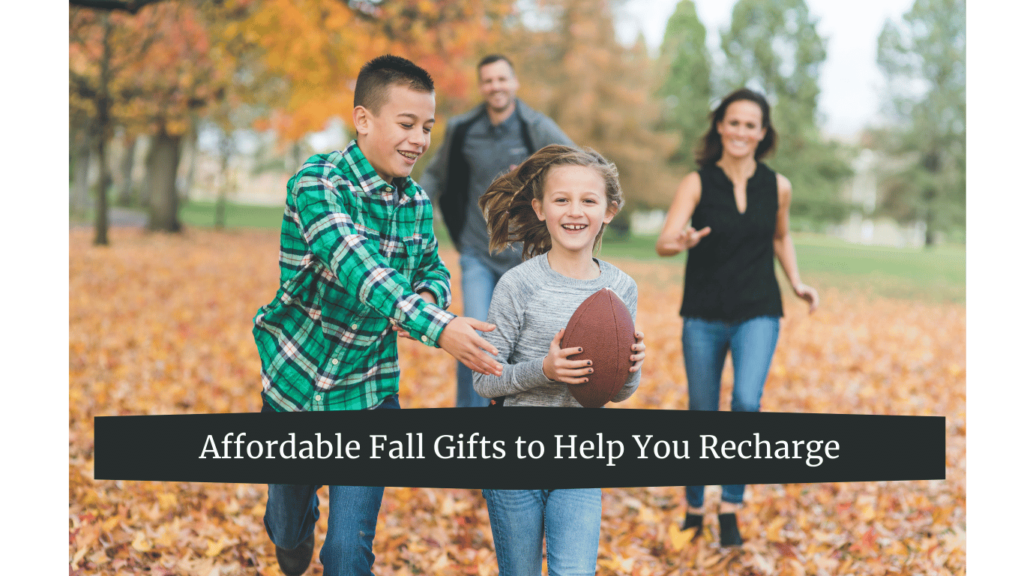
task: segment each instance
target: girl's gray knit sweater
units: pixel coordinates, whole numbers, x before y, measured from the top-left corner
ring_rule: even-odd
[[[610,288],[624,301],[635,323],[637,302],[637,285],[629,276],[609,263],[595,259],[602,273],[595,279],[580,280],[567,277],[552,270],[545,254],[533,258],[515,267],[502,276],[495,288],[489,310],[488,321],[496,326],[495,330],[483,333],[483,338],[498,349],[497,360],[503,364],[503,374],[499,377],[474,373],[474,388],[481,396],[489,398],[505,396],[505,406],[582,407],[569,392],[569,384],[549,380],[542,371],[543,359],[548,353],[551,341],[560,329],[565,328],[576,309],[585,299],[600,289]],[[638,386],[640,370],[631,374],[620,392],[612,399],[619,403],[631,396]]]

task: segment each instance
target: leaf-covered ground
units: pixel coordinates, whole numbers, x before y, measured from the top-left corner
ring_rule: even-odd
[[[259,362],[251,334],[251,318],[274,294],[278,278],[276,235],[270,232],[189,232],[179,237],[115,229],[111,248],[92,248],[88,230],[70,231],[69,563],[72,574],[194,574],[204,576],[280,573],[262,524],[267,488],[261,485],[93,481],[93,415],[249,412],[259,411]],[[788,299],[778,348],[763,398],[764,411],[939,415],[947,417],[947,477],[946,481],[769,485],[751,486],[739,518],[746,543],[741,550],[720,550],[715,515],[708,515],[706,538],[693,543],[678,528],[684,506],[682,488],[605,489],[598,574],[644,575],[731,574],[743,575],[922,574],[964,574],[966,544],[965,307],[874,298],[838,288],[823,290],[823,309],[810,318],[800,303]],[[497,574],[485,504],[479,491],[387,488],[375,542],[376,574]],[[647,334],[648,354],[641,387],[622,407],[684,409],[688,398],[681,358],[678,269],[653,263],[616,261],[641,286],[637,326]],[[444,352],[402,340],[402,403],[405,408],[446,407],[454,404],[454,364]],[[727,367],[722,407],[727,410],[732,377]],[[442,252],[457,281],[457,255]],[[326,529],[326,513],[317,528],[319,546]],[[709,488],[709,502],[717,502],[718,488]],[[315,559],[308,575],[323,571]]]

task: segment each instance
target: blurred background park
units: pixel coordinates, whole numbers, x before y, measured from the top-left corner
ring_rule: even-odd
[[[650,258],[650,248],[681,176],[694,167],[692,149],[707,126],[706,114],[718,97],[743,84],[767,93],[781,144],[769,164],[794,182],[793,225],[808,270],[892,275],[930,285],[962,284],[965,232],[965,10],[963,1],[941,0],[866,3],[845,7],[799,0],[711,2],[573,0],[505,1],[380,1],[376,2],[220,0],[70,2],[70,206],[72,222],[94,226],[94,241],[105,244],[109,223],[143,225],[152,230],[177,231],[182,226],[278,229],[287,179],[309,154],[342,148],[350,138],[351,91],[359,66],[384,51],[409,56],[437,78],[438,127],[432,148],[413,174],[418,177],[444,135],[445,119],[478,103],[474,65],[482,54],[502,51],[517,64],[522,99],[552,117],[575,141],[599,150],[618,164],[629,203],[608,243],[611,253]],[[942,273],[927,279],[926,268]]]
[[[947,481],[751,486],[743,524],[748,545],[733,553],[683,539],[678,532],[683,491],[673,488],[606,490],[599,574],[961,574],[965,569],[966,516],[965,3],[961,0],[836,3],[817,0],[519,0],[73,0],[69,6],[69,148],[70,270],[69,559],[72,574],[278,574],[261,521],[265,486],[92,481],[93,415],[259,411],[259,360],[251,337],[252,316],[276,291],[278,238],[288,177],[311,154],[342,148],[351,138],[352,87],[360,65],[386,52],[411,58],[436,78],[438,123],[431,148],[412,174],[417,178],[444,137],[445,120],[479,102],[474,65],[484,53],[503,52],[515,63],[524,102],[552,117],[573,140],[607,155],[620,168],[627,204],[600,252],[635,278],[641,288],[637,323],[649,336],[642,388],[623,408],[685,409],[687,397],[679,341],[683,255],[659,260],[654,241],[679,180],[693,167],[692,148],[708,126],[707,113],[720,97],[742,84],[763,91],[771,103],[781,146],[766,162],[793,182],[792,225],[802,277],[822,291],[823,308],[812,317],[788,294],[778,352],[764,393],[764,411],[939,415],[947,417]],[[485,506],[478,491],[388,489],[378,527],[378,574],[496,574]],[[401,341],[402,404],[411,409],[454,405],[454,364],[439,351]],[[461,311],[457,257],[440,224],[441,255],[453,272],[454,312]],[[728,406],[731,372],[726,370],[723,408]]]

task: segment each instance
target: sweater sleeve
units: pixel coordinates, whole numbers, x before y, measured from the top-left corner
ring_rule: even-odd
[[[630,312],[635,328],[638,293],[636,282],[627,276],[626,278],[629,285],[624,291],[623,300]],[[627,399],[637,390],[642,369],[630,374],[621,391],[611,400],[617,403]]]
[[[510,275],[506,274],[497,284],[493,293],[488,315],[488,322],[496,326],[494,331],[483,333],[483,338],[498,349],[496,360],[501,363],[503,368],[501,376],[486,375],[474,372],[474,388],[477,393],[486,398],[494,398],[522,393],[539,385],[553,383],[543,373],[543,356],[514,364],[508,362],[515,350],[522,328],[525,304],[529,294],[516,289]]]

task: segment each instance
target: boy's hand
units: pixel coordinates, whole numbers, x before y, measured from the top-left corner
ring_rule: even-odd
[[[494,330],[494,325],[470,317],[456,317],[443,330],[438,341],[438,345],[457,360],[473,371],[486,375],[500,376],[502,372],[502,365],[483,351],[498,355],[498,350],[477,334],[476,330],[487,332]]]
[[[639,331],[635,333],[636,342],[632,347],[632,349],[635,353],[629,357],[633,364],[629,370],[630,373],[634,373],[640,370],[640,368],[645,358],[645,354],[646,346],[643,342],[644,334]]]
[[[401,328],[394,320],[390,320],[390,324],[398,337],[404,338],[415,341],[417,340],[411,336],[409,332]]]
[[[555,336],[550,345],[549,352],[544,359],[542,368],[545,376],[550,380],[570,384],[582,384],[589,380],[585,377],[593,371],[590,360],[569,360],[568,356],[582,353],[583,348],[561,348],[561,341],[565,330],[561,329]]]

